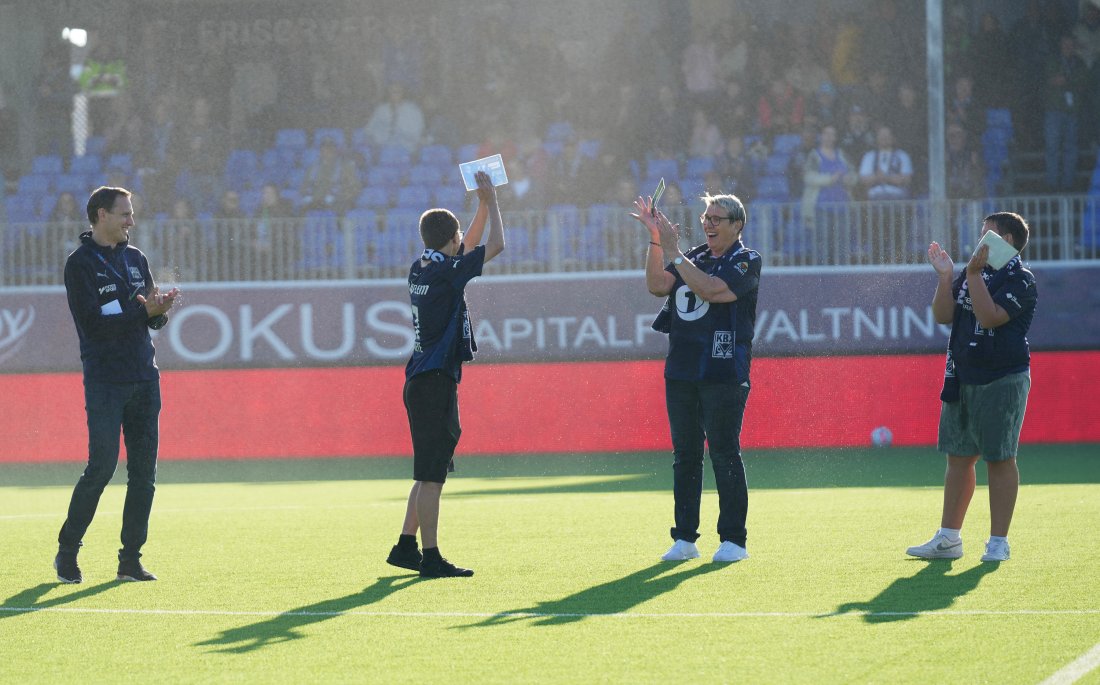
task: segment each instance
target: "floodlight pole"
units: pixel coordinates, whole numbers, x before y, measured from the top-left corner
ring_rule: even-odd
[[[939,236],[941,242],[948,241],[949,235],[946,219],[946,171],[944,133],[945,129],[943,27],[943,0],[926,0],[926,38],[928,97],[928,161],[929,195],[933,236]]]

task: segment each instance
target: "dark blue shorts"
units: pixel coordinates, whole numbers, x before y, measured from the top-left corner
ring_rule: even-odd
[[[414,480],[441,483],[445,483],[448,473],[454,470],[453,457],[461,432],[457,392],[457,382],[449,375],[440,371],[429,371],[415,376],[406,381],[403,396],[410,427],[414,456]]]

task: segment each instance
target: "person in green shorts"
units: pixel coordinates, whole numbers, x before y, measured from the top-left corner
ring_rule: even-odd
[[[954,278],[952,258],[935,241],[929,246],[928,257],[939,278],[932,305],[935,321],[952,325],[948,349],[937,448],[947,456],[941,527],[929,542],[908,548],[908,555],[928,559],[959,558],[964,553],[960,533],[975,487],[978,457],[985,459],[988,473],[991,526],[983,561],[1001,562],[1011,558],[1007,537],[1019,489],[1019,475],[1016,459],[1030,384],[1030,354],[1026,336],[1033,318],[1037,300],[1035,276],[1023,265],[1019,254],[1027,244],[1029,233],[1027,222],[1016,213],[998,212],[985,217],[981,233],[994,232],[1017,250],[1017,254],[998,270],[988,264],[989,248],[983,244],[973,255],[962,274]]]

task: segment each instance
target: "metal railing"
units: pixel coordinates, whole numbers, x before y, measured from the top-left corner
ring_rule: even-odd
[[[958,262],[971,252],[979,236],[982,218],[993,211],[1016,211],[1031,224],[1031,241],[1024,255],[1029,262],[1100,259],[1100,197],[1059,195],[948,202],[938,207],[927,201],[866,202],[818,205],[812,217],[803,217],[800,203],[750,203],[745,243],[761,253],[767,266],[828,266],[923,263],[929,241],[938,240]],[[141,220],[131,233],[132,241],[148,255],[155,276],[162,282],[402,278],[422,247],[417,228],[419,211],[380,213],[353,211],[343,216],[315,214],[300,218],[221,220]],[[486,273],[545,273],[642,269],[647,244],[645,232],[623,207],[604,205],[588,208],[556,207],[543,211],[505,213],[507,250],[486,268]],[[71,223],[0,224],[0,286],[61,284],[65,257],[78,245],[77,235],[87,226]],[[669,209],[670,217],[683,227],[683,247],[703,241],[696,209],[682,206]]]

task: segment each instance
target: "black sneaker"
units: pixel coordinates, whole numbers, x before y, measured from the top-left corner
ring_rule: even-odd
[[[158,580],[156,576],[145,569],[138,559],[119,560],[117,580],[122,581],[153,581]]]
[[[403,547],[399,545],[394,545],[386,560],[388,564],[398,567],[415,571],[419,571],[421,567],[423,556],[419,550],[415,547]]]
[[[472,576],[475,572],[471,569],[462,568],[456,566],[444,558],[438,557],[434,559],[424,559],[420,566],[420,576],[427,578],[468,577]]]
[[[75,554],[68,554],[59,552],[55,557],[54,562],[54,567],[56,571],[58,581],[62,583],[71,584],[78,584],[82,582],[83,578],[81,570],[77,563],[77,558]]]

